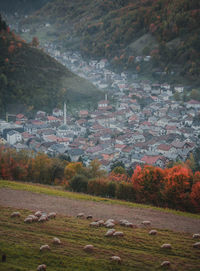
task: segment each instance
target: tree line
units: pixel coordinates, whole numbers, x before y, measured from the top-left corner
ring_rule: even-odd
[[[172,164],[168,167],[164,169],[150,165],[138,166],[134,169],[125,170],[120,163],[112,165],[110,173],[101,169],[101,166],[98,160],[93,160],[87,167],[81,162],[69,162],[64,155],[54,158],[48,156],[42,153],[36,153],[28,151],[18,151],[8,148],[0,147],[0,179],[30,182],[54,185],[62,185],[67,189],[72,191],[86,193],[94,195],[125,200],[157,206],[185,211],[196,212],[200,212],[200,171],[192,171],[193,165],[192,159],[182,163]]]

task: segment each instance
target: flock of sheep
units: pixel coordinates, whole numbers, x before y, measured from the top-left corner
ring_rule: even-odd
[[[123,237],[124,235],[123,231],[116,231],[114,228],[116,224],[118,224],[125,227],[136,228],[137,228],[137,226],[127,220],[123,219],[118,222],[112,219],[108,219],[107,221],[102,220],[98,220],[94,221],[89,224],[90,227],[101,227],[103,226],[109,229],[107,231],[105,234],[105,237]],[[55,219],[56,217],[56,213],[54,212],[48,213],[50,214],[42,213],[41,211],[37,211],[34,215],[28,215],[24,220],[25,223],[40,222],[44,222],[49,220],[50,219]],[[93,245],[89,244],[85,246],[84,245],[83,250],[90,253],[94,251],[95,249]],[[122,262],[121,257],[115,255],[110,258],[110,260],[119,264]],[[92,215],[85,216],[85,214],[83,213],[79,213],[76,218],[82,218],[93,219]],[[46,271],[46,264],[42,264],[37,267],[37,271]],[[54,245],[60,245],[61,243],[60,239],[56,237],[54,237],[52,241]],[[171,244],[166,243],[161,246],[161,249],[172,249],[172,248]],[[46,244],[40,247],[40,251],[50,250],[50,246]],[[161,263],[161,267],[169,267],[170,265],[170,261],[164,261]],[[143,221],[141,224],[146,227],[150,227],[152,222],[148,221]],[[14,212],[11,214],[11,218],[19,217],[21,216],[20,212]],[[150,230],[148,235],[157,235],[157,230]],[[193,239],[200,239],[200,233],[195,233],[197,234],[193,234]],[[200,248],[200,242],[197,242],[193,244],[193,248]]]

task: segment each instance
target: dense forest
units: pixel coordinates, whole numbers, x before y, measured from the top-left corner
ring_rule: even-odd
[[[75,75],[42,51],[37,48],[39,43],[35,37],[29,45],[7,27],[5,22],[0,19],[0,90],[0,103],[1,113],[5,112],[9,104],[23,104],[32,109],[38,109],[50,111],[53,107],[62,106],[64,101],[76,104],[84,102],[93,102],[102,97],[100,92],[91,84],[87,81]]]
[[[121,0],[117,1],[102,0],[88,1],[79,0],[74,2],[67,0],[55,0],[45,6],[27,19],[25,23],[37,31],[36,28],[40,26],[41,22],[51,22],[54,36],[57,41],[63,41],[65,47],[78,48],[87,56],[98,58],[106,57],[110,60],[115,68],[127,69],[139,73],[160,71],[166,75],[176,75],[173,77],[187,78],[192,84],[191,80],[199,82],[200,66],[200,2],[197,0],[176,0],[172,1],[168,0],[161,0],[125,1]],[[146,56],[147,55],[152,57],[151,63],[136,63],[135,56]]]

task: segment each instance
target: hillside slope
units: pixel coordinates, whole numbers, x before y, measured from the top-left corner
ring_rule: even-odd
[[[22,104],[38,109],[50,111],[54,107],[62,105],[64,101],[75,104],[84,103],[88,103],[96,101],[102,97],[102,94],[89,82],[77,76],[42,51],[33,46],[28,44],[8,29],[2,24],[0,36],[0,108],[5,111],[8,104]]]
[[[11,13],[13,13],[12,14],[16,12],[20,14],[28,14],[40,8],[44,5],[53,0],[28,0],[30,1],[22,0],[1,0],[1,3],[0,10],[8,14]]]
[[[140,73],[159,70],[167,75],[174,74],[182,78],[187,77],[188,80],[199,80],[200,68],[200,49],[199,45],[200,27],[200,2],[197,0],[177,0],[173,1],[167,0],[150,0],[136,1],[126,0],[110,1],[106,0],[84,1],[78,0],[74,2],[67,0],[55,0],[47,5],[23,22],[24,23],[39,33],[41,24],[47,21],[51,23],[52,30],[51,37],[53,34],[56,41],[61,40],[66,47],[73,47],[78,48],[87,56],[98,58],[107,57],[112,61],[114,67],[119,67]],[[134,60],[137,55],[151,55],[152,59],[150,63],[140,63],[140,67]],[[132,44],[147,35],[146,43]]]
[[[29,215],[34,214],[37,209],[28,207],[19,209],[7,207],[1,203],[0,222],[1,241],[0,250],[0,255],[6,255],[6,261],[1,262],[1,271],[16,271],[35,270],[39,264],[47,264],[47,271],[69,271],[73,270],[82,271],[109,271],[113,270],[118,271],[129,271],[133,270],[138,271],[144,270],[144,271],[167,270],[159,265],[165,260],[170,261],[170,270],[189,271],[197,271],[199,266],[199,259],[200,253],[199,249],[193,248],[193,244],[198,241],[192,238],[192,234],[175,232],[169,230],[157,229],[157,235],[148,235],[151,228],[155,229],[153,225],[149,227],[139,227],[133,228],[120,226],[118,222],[115,226],[115,231],[123,231],[124,237],[114,237],[116,236],[104,237],[107,230],[105,226],[99,227],[89,227],[91,221],[86,219],[73,217],[66,213],[65,216],[57,214],[56,218],[43,223],[35,222],[28,224],[23,221]],[[40,210],[47,214],[55,210],[54,205],[50,204],[42,206]],[[94,245],[94,250],[89,253],[83,250],[83,246],[90,244]],[[120,256],[122,260],[121,264],[113,262],[109,258],[115,255]],[[172,244],[172,249],[162,249],[161,244],[168,243]],[[49,244],[50,251],[40,251],[40,246]],[[12,211],[20,211],[21,216],[11,218]],[[60,245],[52,243],[54,237],[60,238],[61,243]],[[86,215],[91,214],[88,210],[82,209]],[[32,197],[29,196],[28,201],[33,202]],[[103,219],[100,215],[93,219]],[[122,214],[119,219],[127,218]],[[94,202],[90,202],[90,207],[93,207]],[[44,195],[37,195],[43,198]],[[76,205],[73,205],[74,209],[76,209]],[[22,195],[21,200],[25,199]],[[15,203],[20,202],[17,199]],[[64,204],[59,207],[65,207]],[[132,213],[133,218],[136,215]]]

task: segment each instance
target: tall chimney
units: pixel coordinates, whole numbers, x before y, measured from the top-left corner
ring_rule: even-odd
[[[66,103],[64,103],[64,125],[66,125]]]

